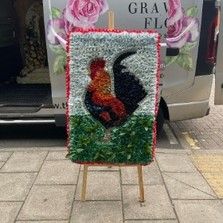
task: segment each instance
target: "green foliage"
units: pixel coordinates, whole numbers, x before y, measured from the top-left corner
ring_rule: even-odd
[[[189,54],[185,53],[181,53],[178,57],[176,61],[179,66],[188,71],[192,71],[193,69],[193,60],[191,56]]]
[[[52,9],[52,17],[53,19],[60,18],[62,16],[61,13],[60,9],[53,7],[52,7],[51,11]]]
[[[82,162],[115,163],[144,164],[148,163],[152,161],[153,132],[154,117],[146,115],[136,116],[132,116],[124,125],[117,127],[112,128],[110,134],[110,140],[105,140],[105,137],[108,131],[100,124],[96,121],[90,116],[84,115],[86,116],[74,116],[70,117],[70,139],[69,144],[70,150],[67,158],[71,159],[74,162]]]
[[[188,8],[185,13],[186,16],[190,16],[193,17],[197,16],[198,12],[198,10],[197,6],[193,6],[189,8]]]
[[[181,53],[188,53],[188,51],[192,50],[197,44],[197,42],[193,42],[195,43],[186,43],[180,50]]]
[[[165,59],[165,65],[168,66],[174,62],[175,62],[178,56],[166,56]]]
[[[182,68],[185,70],[190,71],[194,70],[193,69],[193,60],[191,56],[189,51],[193,49],[196,45],[198,43],[194,42],[196,43],[188,43],[184,45],[185,46],[180,49],[180,54],[177,56],[166,56],[165,61],[165,65],[167,66],[175,62]]]
[[[50,47],[51,51],[57,54],[66,54],[66,53],[62,46],[60,45],[55,45],[49,44],[49,49]]]
[[[56,74],[63,74],[65,72],[66,60],[66,54],[61,54],[63,55],[58,55],[55,59],[53,66],[53,73]]]

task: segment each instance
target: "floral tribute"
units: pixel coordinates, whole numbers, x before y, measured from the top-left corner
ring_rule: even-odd
[[[168,26],[167,37],[167,43],[168,47],[173,48],[180,48],[180,54],[177,56],[167,56],[165,60],[166,67],[174,62],[175,62],[182,68],[189,71],[193,70],[193,60],[189,52],[197,45],[197,41],[199,36],[199,21],[197,17],[198,11],[197,6],[193,6],[189,8],[185,9],[181,6],[181,0],[168,0],[169,5],[167,25]]]
[[[55,74],[60,74],[64,73],[64,68],[66,64],[66,50],[65,52],[67,35],[68,35],[70,31],[77,28],[81,28],[85,29],[94,27],[96,22],[98,21],[99,16],[105,13],[109,9],[108,4],[106,0],[67,0],[66,7],[61,11],[60,9],[53,7],[51,9],[52,13],[51,14],[51,18],[48,22],[47,33],[47,38],[49,42],[49,46],[52,52],[53,52],[57,55],[54,63],[53,70]]]
[[[153,160],[155,144],[156,144],[156,127],[155,118],[157,111],[158,84],[160,56],[160,37],[158,33],[153,31],[140,32],[140,31],[99,30],[89,29],[85,31],[81,29],[70,33],[69,41],[67,51],[68,55],[67,68],[67,98],[68,104],[67,111],[68,123],[67,121],[68,141],[68,158],[77,163],[100,163],[133,164],[148,164]]]

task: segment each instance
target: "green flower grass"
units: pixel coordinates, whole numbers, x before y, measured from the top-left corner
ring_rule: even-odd
[[[121,126],[107,130],[98,122],[89,115],[80,116],[76,115],[70,117],[70,133],[69,146],[70,150],[67,156],[70,159],[74,162],[101,163],[135,164],[149,164],[152,160],[153,132],[154,116],[144,115],[132,116]]]

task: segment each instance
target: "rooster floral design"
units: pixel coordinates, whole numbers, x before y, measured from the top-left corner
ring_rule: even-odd
[[[74,162],[81,163],[120,163],[147,164],[151,162],[153,158],[156,134],[155,131],[155,120],[157,109],[157,95],[159,71],[159,44],[160,38],[158,33],[151,31],[145,32],[97,30],[79,30],[72,32],[69,39],[67,84],[68,94],[68,117],[69,115],[68,129],[69,139],[68,144],[69,152],[67,156]]]

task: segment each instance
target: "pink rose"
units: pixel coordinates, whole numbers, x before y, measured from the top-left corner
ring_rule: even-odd
[[[85,29],[93,26],[97,21],[100,15],[104,13],[108,10],[108,5],[106,0],[68,0],[65,11],[64,12],[64,18],[75,27],[80,27]]]
[[[199,35],[199,23],[198,19],[193,17],[187,16],[185,14],[185,10],[182,8],[179,0],[169,0],[169,4],[168,19],[167,24],[168,28],[167,35],[167,45],[170,47],[182,48],[187,42],[191,42],[192,43],[196,41]]]

